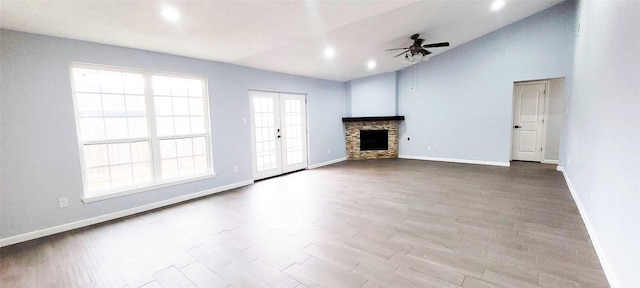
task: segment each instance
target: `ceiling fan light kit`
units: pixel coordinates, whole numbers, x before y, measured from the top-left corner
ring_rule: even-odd
[[[416,64],[420,62],[425,62],[429,60],[429,58],[420,54],[414,56],[407,54],[405,54],[405,56],[402,62],[402,63],[409,64]]]

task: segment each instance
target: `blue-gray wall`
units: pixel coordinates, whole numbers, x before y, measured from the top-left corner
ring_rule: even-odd
[[[348,82],[350,99],[351,101],[349,107],[351,116],[356,117],[385,116],[396,116],[396,72],[389,72],[352,80]]]
[[[640,287],[640,19],[640,1],[581,1],[577,20],[580,25],[580,35],[576,40],[574,59],[574,78],[569,83],[573,92],[569,99],[569,107],[566,140],[560,159],[586,216],[585,220],[591,223],[592,233],[597,236],[594,242],[602,251],[601,259],[614,285],[618,287]]]
[[[571,78],[573,54],[575,2],[565,2],[439,55],[427,61],[402,70],[399,81],[399,114],[407,117],[401,128],[400,155],[457,159],[508,163],[510,158],[512,115],[513,85],[515,81],[545,79],[561,77]]]
[[[204,190],[252,179],[250,137],[250,125],[242,122],[243,117],[249,118],[248,89],[291,92],[307,94],[309,137],[309,165],[346,157],[343,127],[340,118],[346,116],[347,84],[265,71],[227,64],[111,46],[4,30],[0,30],[1,96],[0,100],[1,134],[0,157],[2,162],[0,170],[0,239],[36,230],[139,206]],[[215,178],[87,204],[81,202],[83,189],[70,83],[69,67],[72,61],[154,70],[196,74],[207,76],[209,86],[212,136]],[[58,209],[59,197],[69,197],[70,208]],[[233,173],[233,165],[238,165],[239,173]]]

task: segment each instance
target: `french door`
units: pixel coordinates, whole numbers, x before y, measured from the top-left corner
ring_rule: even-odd
[[[307,165],[306,103],[304,94],[298,94],[258,91],[249,91],[251,112],[253,167],[254,180],[258,180],[297,170],[305,169]]]

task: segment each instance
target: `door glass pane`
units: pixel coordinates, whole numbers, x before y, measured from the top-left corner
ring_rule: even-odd
[[[287,165],[297,164],[303,162],[304,151],[302,135],[305,128],[302,125],[302,114],[301,112],[302,100],[298,99],[285,99],[284,123],[283,124],[286,128],[284,145],[285,143],[285,154],[287,157],[286,161]]]
[[[275,124],[274,99],[269,97],[253,97],[254,119],[254,129],[257,171],[259,172],[275,168],[277,167],[275,146],[277,134]]]

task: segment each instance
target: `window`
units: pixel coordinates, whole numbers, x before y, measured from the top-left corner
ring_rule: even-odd
[[[204,77],[161,73],[79,64],[73,64],[72,69],[72,78],[79,142],[81,150],[85,197],[89,197],[118,193],[125,191],[134,192],[141,188],[190,179],[198,179],[203,176],[213,175],[211,156],[208,107],[208,99]]]

